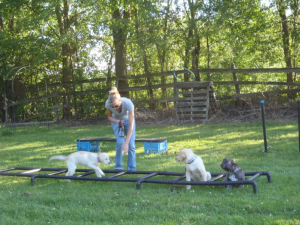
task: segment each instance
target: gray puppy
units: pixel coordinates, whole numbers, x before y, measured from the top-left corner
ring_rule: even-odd
[[[244,172],[232,159],[224,158],[221,164],[220,165],[221,168],[228,172],[226,175],[225,179],[222,181],[236,181],[245,180],[245,174]],[[232,189],[232,185],[227,185],[226,189]],[[245,186],[243,185],[239,185],[240,188],[242,188]]]

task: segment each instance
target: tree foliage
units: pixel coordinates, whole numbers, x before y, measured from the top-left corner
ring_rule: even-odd
[[[150,85],[158,83],[164,84],[171,81],[167,77],[130,80],[122,79],[129,75],[172,71],[175,67],[198,68],[230,68],[232,63],[238,68],[298,67],[299,49],[299,0],[273,0],[269,2],[258,0],[233,1],[229,0],[209,0],[205,1],[195,0],[182,1],[176,0],[106,0],[56,0],[52,1],[32,0],[0,0],[0,71],[1,93],[3,93],[4,81],[16,76],[22,79],[25,87],[36,86],[36,82],[63,82],[61,89],[63,93],[63,116],[67,119],[77,115],[85,115],[85,110],[81,106],[92,100],[83,95],[74,95],[76,91],[99,88],[102,84],[93,84],[79,85],[75,82],[84,79],[116,76],[122,78],[115,84],[108,81],[100,94],[93,97],[94,102],[103,100],[107,88],[113,85],[124,88],[138,84]],[[273,74],[266,78],[266,74],[242,76],[238,79],[286,81],[295,83],[298,79],[297,74]],[[196,80],[232,80],[231,74],[196,74]],[[155,93],[151,90],[146,94],[147,98],[153,98],[157,95],[168,96],[168,91],[163,88],[160,93]],[[28,66],[16,74],[9,71],[20,66]],[[194,79],[190,74],[185,74],[183,80],[188,81]],[[146,93],[141,92],[129,97],[138,98]],[[78,105],[74,111],[69,105]],[[3,105],[3,94],[1,100]]]

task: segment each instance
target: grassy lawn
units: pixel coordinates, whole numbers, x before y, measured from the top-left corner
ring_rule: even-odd
[[[230,190],[217,186],[194,186],[188,191],[183,185],[181,191],[170,192],[171,185],[163,184],[143,184],[140,190],[136,189],[135,183],[86,181],[75,180],[68,184],[65,180],[51,179],[35,179],[35,185],[31,186],[29,177],[12,177],[0,176],[0,225],[27,224],[231,224],[300,224],[300,158],[298,138],[298,123],[276,122],[267,122],[267,136],[270,153],[259,153],[264,147],[262,123],[254,123],[187,126],[151,127],[137,127],[137,138],[168,138],[168,154],[144,154],[143,143],[136,143],[137,161],[137,170],[158,171],[184,172],[184,165],[175,161],[178,151],[183,148],[192,148],[196,154],[202,157],[207,170],[213,173],[224,173],[219,165],[225,157],[234,159],[245,172],[269,171],[272,176],[273,183],[268,183],[265,175],[256,179],[258,187],[258,194],[254,193],[251,185],[246,185],[243,189],[237,188]],[[76,140],[83,138],[107,138],[114,137],[110,126],[95,126],[81,127],[65,127],[61,126],[17,128],[15,135],[8,135],[6,128],[0,128],[0,170],[14,166],[29,167],[35,167],[66,168],[65,161],[47,161],[53,155],[62,154],[67,155],[77,150]],[[114,143],[107,142],[101,144],[102,151],[109,154],[113,163],[115,158]],[[102,170],[113,169],[114,164],[108,166],[101,165]],[[126,167],[126,156],[124,162]]]

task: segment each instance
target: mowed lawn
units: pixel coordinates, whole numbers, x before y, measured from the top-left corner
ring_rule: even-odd
[[[271,174],[273,183],[268,183],[267,176],[261,176],[255,180],[258,187],[258,194],[254,193],[251,185],[247,185],[243,188],[236,188],[229,190],[219,186],[192,186],[192,190],[186,190],[185,185],[171,193],[170,189],[171,185],[143,183],[141,189],[137,190],[135,183],[125,182],[108,182],[73,180],[70,184],[62,179],[36,179],[33,187],[29,177],[0,176],[0,225],[27,224],[231,224],[300,224],[300,161],[298,129],[297,122],[266,122],[269,153],[260,153],[264,148],[263,131],[261,122],[249,123],[185,126],[137,126],[137,138],[168,138],[168,154],[145,154],[143,143],[136,142],[137,169],[141,171],[157,171],[184,172],[184,164],[174,161],[181,148],[192,148],[195,153],[202,157],[207,170],[213,173],[223,173],[220,164],[225,157],[235,160],[245,172],[267,171]],[[86,138],[113,138],[111,126],[100,126],[68,127],[51,125],[50,127],[41,126],[16,128],[15,134],[11,135],[11,130],[4,127],[0,128],[0,169],[17,166],[28,167],[65,168],[66,164],[62,161],[47,161],[51,156],[59,154],[67,155],[77,150],[77,139]],[[100,143],[101,150],[108,153],[114,163],[115,153],[115,144],[111,142]],[[113,169],[114,164],[99,166],[104,170]],[[127,155],[123,158],[126,169]]]

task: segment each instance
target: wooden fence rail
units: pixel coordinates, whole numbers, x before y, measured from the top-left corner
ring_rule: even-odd
[[[61,82],[52,83],[47,85],[48,88],[53,87],[61,87],[69,84],[69,85],[100,82],[116,81],[121,80],[127,80],[143,78],[149,77],[174,76],[174,71],[169,71],[167,72],[156,73],[145,75],[146,74],[136,75],[132,75],[125,77],[98,78],[92,79],[87,79],[79,81]],[[234,74],[240,73],[238,74],[260,73],[282,73],[293,72],[298,73],[300,72],[300,68],[271,68],[265,69],[260,69],[189,69],[194,73],[198,72],[199,73],[230,73]],[[275,82],[247,81],[214,81],[213,80],[214,84],[223,85],[232,85],[239,84],[244,85],[253,84],[276,85],[300,86],[300,83]],[[36,88],[31,88],[22,93],[16,92],[16,94],[25,94],[36,90]],[[186,70],[175,70],[176,75],[186,73]],[[45,90],[46,86],[44,85],[38,87],[41,90]],[[146,91],[147,89],[141,89]],[[131,89],[128,91],[132,91]]]
[[[289,89],[287,90],[281,90],[266,92],[262,92],[243,94],[233,95],[227,96],[223,96],[222,99],[232,99],[243,98],[254,97],[273,94],[281,94],[296,93],[300,92],[300,89]],[[275,85],[296,86],[300,86],[300,83],[275,82],[263,82],[241,81],[236,82],[232,81],[227,82],[213,82],[213,84],[224,85],[237,85],[235,84],[244,85],[256,84],[271,85]],[[8,103],[8,106],[17,105],[33,102],[40,100],[43,100],[56,97],[60,97],[64,95],[63,91],[40,96],[39,97],[21,100],[13,103]],[[175,87],[174,83],[172,84],[144,86],[136,87],[130,87],[125,89],[121,89],[118,91],[136,91],[143,90],[156,89],[166,87],[171,88]],[[174,102],[175,98],[173,97],[168,97],[166,98],[157,99],[151,100],[143,99],[132,100],[136,103],[144,103],[148,104],[155,103],[170,102]],[[95,94],[99,93],[99,90],[92,90],[88,91],[80,91],[70,92],[71,95],[80,95]],[[90,103],[87,105],[96,105],[94,106],[100,105],[105,103],[103,102],[97,103]]]
[[[37,96],[33,98],[29,98],[13,102],[8,102],[6,106],[15,106],[28,103],[40,101],[48,101],[46,100],[56,98],[55,102],[58,102],[51,108],[56,109],[63,108],[64,106],[60,104],[62,102],[61,98],[66,93],[56,90],[60,87],[67,85],[71,85],[74,87],[81,84],[88,83],[115,81],[126,79],[130,80],[133,79],[137,79],[149,77],[174,76],[174,71],[169,71],[167,72],[148,74],[133,75],[125,77],[98,78],[73,82],[57,83],[53,83],[45,85],[39,85],[39,88],[32,88],[20,93],[16,92],[16,95],[22,95],[34,92],[38,92]],[[298,73],[300,72],[300,68],[290,68],[248,69],[238,69],[232,68],[230,69],[189,69],[195,73],[231,73],[236,76],[236,74],[263,73],[284,73],[291,72]],[[274,85],[292,87],[296,87],[300,86],[300,83],[293,83],[269,81],[265,82],[259,81],[239,81],[235,79],[232,81],[213,81],[213,85],[235,85],[237,88],[237,85]],[[254,97],[278,94],[296,93],[300,92],[300,89],[288,89],[284,90],[279,90],[268,92],[263,92],[239,94],[227,96],[223,96],[222,99],[232,99]],[[144,91],[152,89],[158,90],[164,88],[170,88],[174,90],[177,82],[173,78],[172,83],[149,85],[131,87],[118,90],[121,92],[129,92]],[[158,99],[138,99],[134,98],[133,101],[136,104],[147,104],[169,102],[175,102],[177,97],[171,96]],[[75,96],[80,96],[96,94],[104,90],[85,90],[83,91],[73,91],[68,94]],[[83,104],[89,106],[97,106],[104,105],[104,102],[90,102]],[[187,73],[187,70],[175,70],[176,75]],[[55,89],[46,93],[46,89],[56,88]],[[75,103],[79,106],[84,103]],[[45,92],[41,96],[39,93]]]

